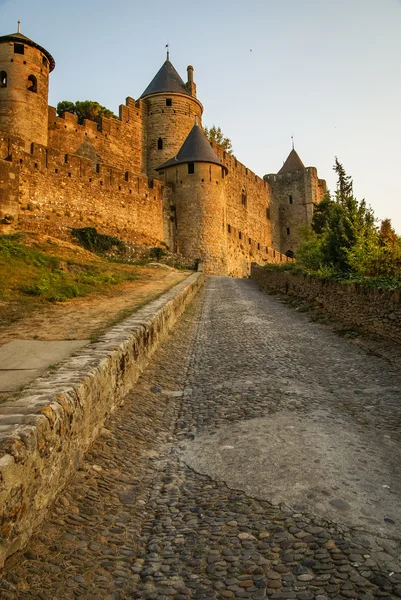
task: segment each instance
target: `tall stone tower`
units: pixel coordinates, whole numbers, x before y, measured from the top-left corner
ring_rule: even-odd
[[[55,61],[48,51],[18,31],[19,32],[0,37],[0,129],[14,136],[18,136],[29,142],[36,142],[43,145],[47,145],[48,135],[48,97],[49,73],[55,68]]]
[[[226,239],[224,218],[226,205],[225,186],[228,169],[221,163],[201,129],[198,125],[194,125],[178,154],[157,168],[159,175],[172,190],[175,204],[175,235],[176,249],[185,256],[194,260],[203,260],[206,274],[223,275],[227,273]]]
[[[141,96],[144,105],[143,118],[143,135],[145,154],[147,158],[146,173],[149,178],[158,177],[156,169],[159,165],[177,154],[182,145],[192,128],[196,117],[200,124],[204,106],[196,99],[196,86],[193,80],[193,66],[188,66],[188,80],[186,85],[170,61],[167,54],[167,59]]]
[[[312,220],[314,204],[319,203],[326,192],[326,182],[318,178],[316,167],[305,167],[297,152],[293,148],[282,167],[277,174],[264,175],[264,180],[268,182],[272,191],[272,204],[274,212],[272,217],[276,225],[273,232],[273,246],[279,249],[284,254],[292,256],[300,244],[302,228],[310,224]]]

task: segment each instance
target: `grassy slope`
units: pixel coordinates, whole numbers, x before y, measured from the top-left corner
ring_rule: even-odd
[[[51,238],[29,234],[17,234],[12,236],[0,236],[0,322],[4,325],[27,313],[43,302],[62,302],[72,298],[104,291],[106,287],[125,281],[131,281],[139,277],[139,268],[133,265],[114,263],[101,258],[77,246],[60,242]]]

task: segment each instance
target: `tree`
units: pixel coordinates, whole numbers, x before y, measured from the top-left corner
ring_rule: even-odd
[[[387,245],[390,246],[394,246],[399,243],[399,239],[392,226],[390,219],[386,218],[381,221],[379,233],[379,243],[383,246]]]
[[[204,132],[209,141],[213,141],[224,149],[228,154],[232,154],[233,152],[231,140],[229,138],[225,137],[220,127],[216,128],[214,124],[210,129],[206,127],[204,128]]]
[[[363,199],[360,203],[354,196],[352,178],[347,175],[343,166],[336,157],[334,169],[338,176],[337,187],[334,198],[328,193],[320,204],[316,205],[312,223],[312,236],[305,240],[297,254],[301,262],[308,263],[308,267],[318,263],[320,268],[343,272],[355,270],[356,262],[366,253],[378,243],[378,235],[373,212]]]
[[[69,101],[62,101],[57,104],[57,115],[60,116],[64,113],[67,112],[77,115],[79,124],[83,124],[85,119],[97,122],[99,124],[101,121],[102,117],[111,118],[117,118],[115,114],[112,111],[101,105],[98,102],[86,100],[87,101],[78,101],[74,103]]]

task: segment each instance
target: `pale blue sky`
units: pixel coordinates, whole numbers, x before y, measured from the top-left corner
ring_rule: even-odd
[[[169,41],[171,61],[185,81],[187,64],[192,64],[199,98],[205,108],[203,124],[218,124],[232,141],[236,157],[260,176],[278,171],[291,149],[291,133],[295,139],[295,147],[306,166],[316,166],[320,177],[327,179],[331,191],[336,187],[332,168],[335,154],[353,178],[355,195],[372,206],[378,218],[390,217],[397,231],[401,233],[401,73],[401,0],[260,0],[217,0],[192,3],[182,0],[152,0],[147,3],[129,0],[70,0],[65,4],[51,0],[0,0],[0,35],[15,32],[17,19],[22,20],[22,32],[46,48],[56,59],[56,68],[51,77],[49,103],[55,106],[59,100],[95,100],[117,112],[127,95],[138,99],[165,59],[165,44]]]

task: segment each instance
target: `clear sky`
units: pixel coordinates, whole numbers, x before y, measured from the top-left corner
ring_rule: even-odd
[[[331,190],[335,190],[334,157],[338,157],[353,178],[355,195],[372,206],[378,219],[390,217],[396,229],[401,234],[401,0],[207,0],[190,3],[186,0],[152,0],[145,2],[130,0],[70,0],[66,3],[44,0],[0,0],[0,36],[16,31],[18,18],[22,23],[22,32],[47,49],[56,59],[56,70],[51,74],[49,104],[55,105],[62,100],[95,100],[116,112],[127,96],[138,98],[165,60],[165,44],[170,43],[170,59],[185,81],[187,64],[192,64],[199,99],[204,105],[203,125],[218,125],[232,141],[236,157],[260,176],[278,171],[291,149],[291,133],[295,140],[295,147],[306,166],[316,166],[320,177],[326,179]]]

